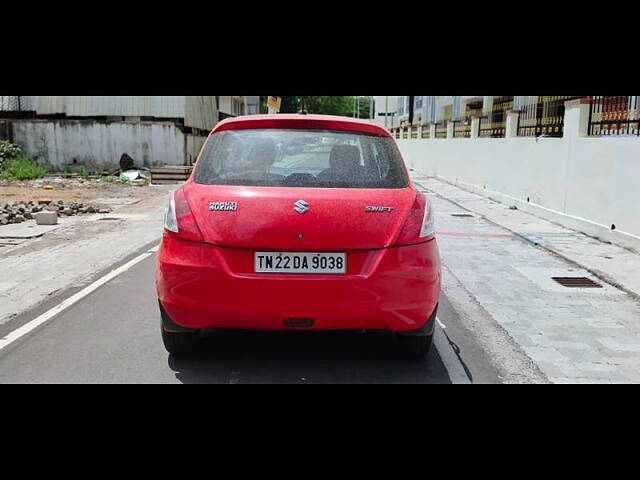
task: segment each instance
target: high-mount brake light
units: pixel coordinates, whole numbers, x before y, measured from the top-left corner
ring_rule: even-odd
[[[180,239],[197,242],[204,242],[204,239],[197,224],[196,220],[188,204],[183,188],[180,188],[171,194],[165,217],[165,228],[168,233],[173,236]]]
[[[284,114],[283,115],[263,116],[251,116],[226,120],[215,127],[214,133],[229,130],[256,129],[298,129],[321,130],[353,131],[368,134],[386,137],[391,135],[384,128],[376,124],[358,120],[343,118],[323,118],[309,114],[296,114],[292,115]]]

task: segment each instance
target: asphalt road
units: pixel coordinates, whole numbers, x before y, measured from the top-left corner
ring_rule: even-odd
[[[159,315],[153,279],[155,255],[151,255],[57,315],[41,326],[0,351],[0,383],[383,383],[452,383],[467,383],[477,370],[483,382],[499,381],[486,366],[481,353],[474,353],[472,369],[460,362],[455,352],[461,347],[439,329],[436,345],[425,360],[412,360],[401,357],[395,348],[394,338],[387,333],[210,331],[203,334],[197,351],[189,357],[170,356],[163,348],[159,331]],[[39,307],[16,318],[0,330],[0,338],[51,308],[75,292],[69,291],[58,295]],[[456,335],[456,315],[443,295],[439,317],[447,327],[448,336]],[[471,335],[459,335],[466,343]]]

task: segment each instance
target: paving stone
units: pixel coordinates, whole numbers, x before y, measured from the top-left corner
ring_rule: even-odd
[[[482,218],[486,211],[494,211],[493,222],[501,211],[506,223],[512,222],[514,215],[531,221],[530,229],[540,241],[562,244],[567,248],[577,246],[584,251],[603,248],[601,242],[518,211],[509,211],[504,205],[492,204],[489,200],[436,180],[419,177],[419,182],[445,196],[429,195],[437,212],[465,211],[447,198],[454,198],[471,210],[484,212],[471,219],[436,215],[436,232],[456,232],[456,235],[437,235],[443,263],[483,307],[513,338],[552,381],[575,383],[611,383],[640,382],[640,301],[628,294],[604,282],[602,289],[568,289],[551,280],[551,276],[579,276],[594,277],[586,270],[569,263],[562,258],[517,237],[481,237],[484,233],[509,235],[512,232]]]

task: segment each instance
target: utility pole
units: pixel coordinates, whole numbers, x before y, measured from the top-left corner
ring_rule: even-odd
[[[389,129],[388,128],[388,103],[389,97],[387,96],[385,96],[385,128]]]

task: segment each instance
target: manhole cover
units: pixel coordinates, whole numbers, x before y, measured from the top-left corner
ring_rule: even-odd
[[[601,285],[590,279],[586,277],[552,277],[553,280],[562,285],[569,288],[603,288]]]

